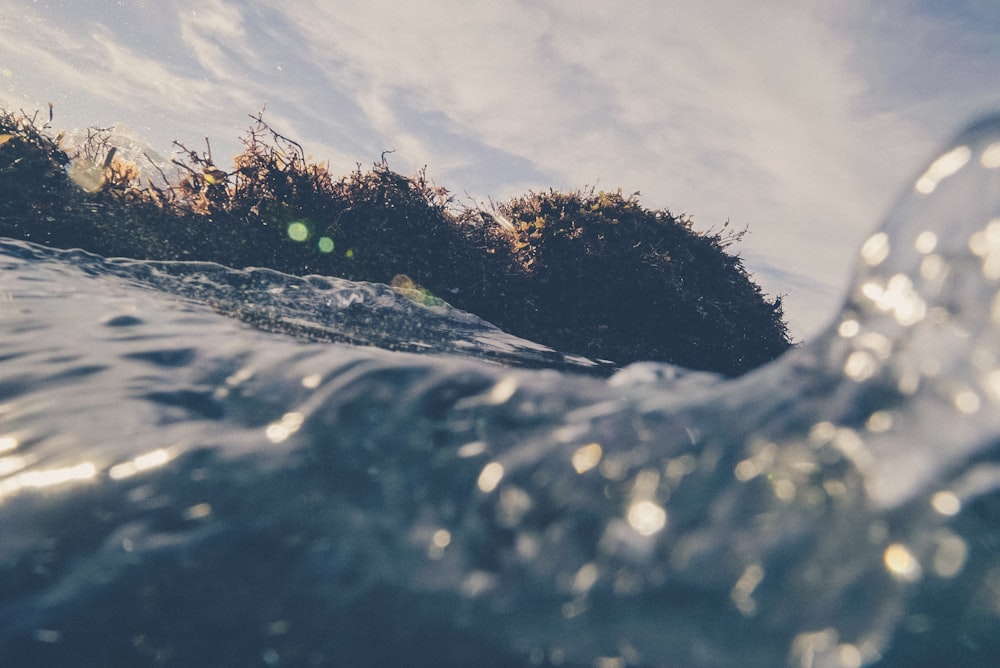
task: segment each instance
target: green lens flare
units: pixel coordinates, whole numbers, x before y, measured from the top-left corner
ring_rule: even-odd
[[[308,227],[305,223],[296,221],[288,225],[287,232],[288,236],[294,241],[301,242],[307,240],[309,236],[309,231]]]

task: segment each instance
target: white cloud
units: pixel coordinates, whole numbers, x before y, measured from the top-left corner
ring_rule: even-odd
[[[456,191],[501,198],[529,188],[599,186],[642,191],[645,204],[692,214],[700,228],[751,225],[741,250],[769,292],[790,294],[786,301],[797,335],[810,335],[835,308],[858,245],[929,151],[978,106],[1000,105],[999,21],[989,24],[989,2],[962,0],[930,17],[905,0],[887,0],[876,7],[818,0],[734,2],[535,2],[504,0],[486,3],[375,0],[334,5],[318,0],[203,0],[147,7],[68,2],[56,13],[0,0],[0,31],[0,71],[11,70],[0,96],[17,101],[57,97],[57,112],[76,114],[82,124],[120,120],[148,131],[155,146],[176,137],[195,142],[208,133],[219,153],[234,151],[247,116],[268,103],[267,117],[281,132],[301,140],[308,152],[342,172],[394,148],[389,164],[406,172],[428,163],[430,175]]]
[[[179,20],[179,35],[181,40],[192,52],[203,68],[219,81],[225,81],[233,78],[234,68],[232,60],[234,55],[247,59],[252,57],[253,52],[245,42],[246,34],[243,25],[243,17],[238,7],[219,0],[201,0],[188,7],[184,7],[178,12]]]
[[[47,100],[55,103],[58,123],[72,126],[107,125],[124,120],[130,125],[155,129],[160,150],[169,142],[170,125],[181,119],[181,126],[195,122],[203,129],[219,126],[215,110],[221,101],[228,101],[236,108],[250,103],[239,87],[221,95],[218,86],[203,77],[178,74],[168,63],[126,46],[113,29],[99,22],[81,21],[62,27],[56,20],[21,9],[18,23],[0,22],[0,58],[11,70],[9,97],[21,104],[42,108]],[[0,12],[9,13],[9,6],[0,5]],[[230,124],[226,123],[226,134],[230,133]]]
[[[450,131],[531,162],[538,173],[552,174],[556,183],[530,183],[534,186],[578,187],[600,180],[603,186],[643,191],[646,203],[692,213],[703,227],[751,223],[748,254],[811,276],[814,283],[840,286],[847,272],[844,246],[852,248],[873,223],[872,198],[856,157],[864,140],[850,111],[853,98],[864,90],[864,82],[847,67],[852,46],[824,17],[806,9],[779,10],[772,4],[703,3],[674,8],[651,2],[612,6],[605,3],[544,4],[492,3],[488,8],[446,3],[371,3],[333,8],[323,3],[299,4],[288,15],[304,36],[309,59],[324,63],[328,85],[352,90],[373,128],[410,160],[429,161],[434,173],[470,162],[466,156],[448,155],[428,138],[415,135],[411,112],[435,110],[448,120]],[[445,182],[461,187],[461,172],[445,177]]]

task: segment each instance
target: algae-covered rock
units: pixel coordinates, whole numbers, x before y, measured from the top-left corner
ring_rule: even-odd
[[[770,301],[753,282],[739,258],[726,250],[741,235],[695,232],[688,218],[642,207],[636,195],[592,191],[532,193],[492,207],[459,206],[422,171],[411,177],[394,172],[383,163],[335,179],[327,167],[308,160],[300,145],[273,130],[258,114],[244,139],[244,149],[228,172],[217,166],[210,155],[180,146],[179,178],[142,181],[142,167],[118,157],[105,131],[92,130],[83,146],[65,149],[31,118],[0,112],[0,235],[62,248],[80,248],[103,255],[156,260],[205,260],[236,267],[268,267],[295,275],[317,274],[390,284],[419,301],[443,300],[490,321],[510,333],[569,352],[623,364],[651,359],[735,376],[774,358],[790,346],[779,297]]]
[[[789,347],[780,299],[769,301],[750,278],[740,259],[724,249],[741,235],[699,234],[692,230],[690,219],[640,206],[637,196],[595,191],[570,193],[550,192],[527,195],[498,206],[505,223],[491,228],[497,244],[511,247],[518,273],[509,298],[489,305],[498,311],[487,314],[521,335],[566,350],[617,361],[646,359],[665,360],[688,367],[738,374],[772,359]]]

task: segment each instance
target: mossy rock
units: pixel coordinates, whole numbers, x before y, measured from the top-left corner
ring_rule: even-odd
[[[726,250],[740,235],[694,232],[689,219],[642,207],[637,196],[595,191],[531,193],[485,210],[477,206],[460,207],[422,172],[408,178],[382,164],[335,179],[327,168],[307,160],[299,144],[280,135],[256,115],[231,172],[222,171],[209,156],[185,149],[181,178],[166,184],[141,183],[137,167],[118,158],[102,132],[93,131],[86,145],[68,152],[29,118],[2,112],[0,126],[0,234],[60,248],[77,247],[103,255],[160,260],[205,260],[236,267],[268,267],[295,275],[318,274],[389,284],[421,302],[443,299],[512,333],[569,352],[622,364],[651,359],[735,376],[770,360],[790,347],[780,299],[766,299],[737,256]],[[86,173],[91,180],[82,188],[73,172]]]

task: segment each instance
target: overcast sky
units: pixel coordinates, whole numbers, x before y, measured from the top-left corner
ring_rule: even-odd
[[[332,2],[328,0],[80,0],[68,2],[0,0],[0,104],[43,111],[53,101],[56,129],[124,124],[166,156],[174,138],[199,149],[208,135],[217,161],[227,165],[252,114],[267,105],[266,119],[339,175],[379,160],[386,149],[390,166],[407,174],[427,164],[429,177],[458,194],[499,200],[531,189],[597,187],[640,192],[644,205],[692,215],[697,229],[750,226],[750,233],[738,247],[752,273],[769,294],[783,294],[794,336],[806,340],[827,323],[840,303],[857,247],[932,152],[975,117],[1000,109],[1000,4],[995,0],[708,0],[627,2],[470,0]]]

